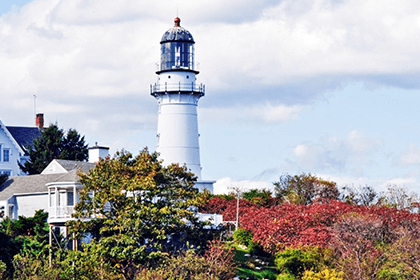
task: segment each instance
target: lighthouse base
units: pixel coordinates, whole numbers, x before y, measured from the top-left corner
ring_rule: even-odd
[[[201,192],[203,192],[205,190],[209,191],[211,195],[212,193],[213,195],[213,183],[214,185],[215,181],[203,181],[199,180],[201,181],[197,181],[194,186],[196,188]]]

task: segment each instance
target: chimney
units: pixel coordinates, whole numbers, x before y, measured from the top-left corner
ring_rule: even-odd
[[[89,162],[92,163],[98,162],[100,158],[105,159],[109,154],[109,147],[99,146],[98,145],[96,141],[95,144],[95,145],[91,147],[88,148],[89,152]]]
[[[39,129],[43,129],[44,127],[44,115],[43,113],[40,113],[36,114],[36,125]]]

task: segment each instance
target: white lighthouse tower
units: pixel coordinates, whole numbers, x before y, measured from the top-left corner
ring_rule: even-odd
[[[158,79],[157,83],[150,86],[151,94],[158,100],[158,114],[157,145],[156,150],[160,153],[160,157],[165,165],[173,163],[186,164],[187,168],[198,177],[198,181],[195,186],[201,189],[205,188],[212,192],[213,188],[213,181],[201,181],[201,172],[197,110],[198,100],[205,95],[205,85],[197,83],[196,75],[199,73],[194,62],[194,39],[190,32],[180,26],[180,20],[177,16],[174,27],[165,32],[161,40],[161,62],[157,71]]]

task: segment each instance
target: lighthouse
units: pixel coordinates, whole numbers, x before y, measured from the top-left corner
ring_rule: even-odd
[[[195,174],[199,178],[195,186],[201,190],[206,189],[212,192],[214,182],[210,181],[203,181],[201,177],[201,172],[199,138],[197,112],[198,100],[205,95],[205,86],[197,82],[198,71],[194,60],[194,46],[195,42],[191,33],[180,25],[180,20],[177,16],[174,21],[174,26],[164,33],[160,42],[161,48],[161,58],[156,74],[158,75],[156,83],[150,86],[151,95],[155,97],[158,103],[158,118],[156,151],[159,153],[164,165],[168,165],[172,163],[176,163],[187,166],[188,170]]]

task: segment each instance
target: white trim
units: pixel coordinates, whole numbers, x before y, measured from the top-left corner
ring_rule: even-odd
[[[25,154],[25,152],[20,146],[11,134],[6,127],[1,121],[0,119],[0,126],[5,132],[8,137],[17,148],[19,152],[23,155]]]

